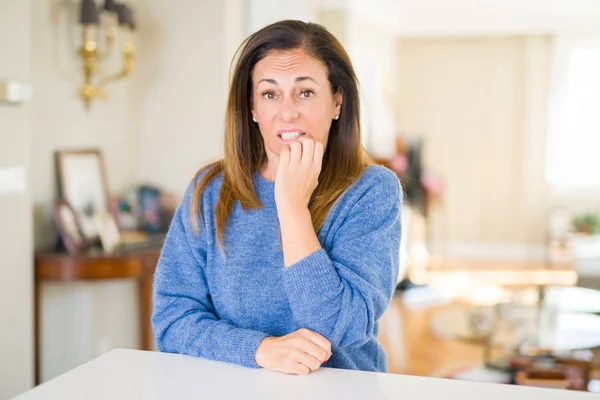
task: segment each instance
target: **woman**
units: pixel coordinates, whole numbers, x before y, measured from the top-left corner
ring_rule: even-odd
[[[386,353],[377,341],[378,321],[391,300],[396,284],[400,237],[401,187],[396,175],[381,166],[371,165],[360,138],[358,87],[350,59],[338,41],[320,25],[295,21],[282,21],[261,29],[245,40],[232,77],[226,114],[224,158],[201,169],[190,186],[171,224],[155,275],[153,323],[159,350],[294,374],[306,374],[326,363],[327,367],[379,371],[387,371]]]

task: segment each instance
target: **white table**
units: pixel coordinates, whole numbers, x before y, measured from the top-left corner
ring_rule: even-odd
[[[263,400],[268,399],[306,399],[310,400],[329,399],[361,400],[408,399],[513,400],[542,399],[546,400],[599,399],[597,394],[496,384],[490,384],[390,374],[353,371],[323,368],[306,376],[295,376],[276,373],[265,370],[249,369],[234,365],[185,356],[132,350],[114,350],[63,375],[31,390],[15,398],[19,400],[118,399],[225,399]]]

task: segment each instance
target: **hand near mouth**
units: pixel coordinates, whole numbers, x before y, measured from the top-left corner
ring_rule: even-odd
[[[275,199],[279,213],[303,209],[307,209],[311,196],[318,184],[318,179],[321,169],[324,149],[322,143],[313,141],[313,139],[302,136],[288,146],[284,146],[279,157],[279,161],[275,181]]]

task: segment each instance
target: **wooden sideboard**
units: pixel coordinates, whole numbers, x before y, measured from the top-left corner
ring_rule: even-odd
[[[100,249],[94,248],[76,256],[61,252],[43,252],[35,255],[35,288],[34,311],[35,319],[34,323],[35,349],[35,385],[40,384],[40,379],[41,327],[40,323],[41,301],[40,291],[42,282],[62,282],[95,281],[118,279],[136,279],[139,287],[140,331],[140,344],[142,350],[150,350],[152,346],[151,314],[152,310],[152,288],[154,271],[160,254],[161,245],[155,243],[150,247],[146,247],[133,250],[121,250],[111,254],[104,254]]]

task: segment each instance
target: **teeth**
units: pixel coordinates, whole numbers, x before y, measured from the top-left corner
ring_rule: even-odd
[[[282,139],[286,140],[290,140],[295,139],[301,136],[302,134],[299,132],[285,132],[280,135]]]

